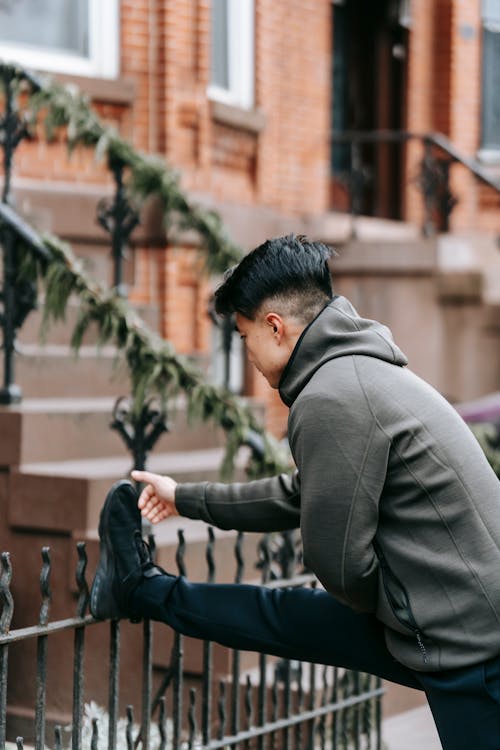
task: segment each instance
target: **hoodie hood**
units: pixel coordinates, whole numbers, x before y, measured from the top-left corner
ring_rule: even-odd
[[[279,386],[279,392],[282,400],[287,406],[291,406],[301,391],[316,371],[328,361],[339,357],[357,355],[371,356],[399,366],[407,365],[407,358],[394,343],[390,329],[376,321],[362,318],[347,299],[337,295],[303,331],[282,374]]]

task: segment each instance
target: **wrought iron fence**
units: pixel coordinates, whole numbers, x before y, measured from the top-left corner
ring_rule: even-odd
[[[85,543],[77,543],[76,589],[77,603],[75,616],[51,621],[51,577],[55,572],[48,546],[43,548],[40,579],[41,603],[37,625],[11,629],[14,605],[11,562],[7,551],[1,555],[0,594],[0,750],[14,740],[21,749],[25,741],[18,734],[9,713],[9,686],[15,681],[17,692],[29,689],[30,681],[35,682],[34,705],[26,713],[32,728],[26,740],[38,750],[48,746],[84,750],[148,747],[161,750],[239,748],[261,750],[274,748],[310,750],[323,748],[381,750],[381,698],[383,691],[379,678],[330,667],[280,660],[262,654],[253,656],[225,649],[225,665],[214,670],[214,644],[188,641],[200,645],[199,668],[194,675],[192,654],[186,653],[186,640],[166,627],[147,621],[142,624],[142,677],[134,675],[141,704],[139,711],[128,704],[123,711],[123,699],[120,695],[120,670],[129,650],[120,646],[124,627],[134,628],[134,643],[139,641],[140,626],[119,622],[98,623],[87,612],[89,591],[86,579],[87,553]],[[282,578],[283,540],[278,540],[278,554],[273,553],[273,538],[268,535],[258,543],[262,584],[271,587],[315,586],[314,578],[294,565],[297,559],[294,544],[287,545],[292,558],[285,561],[290,577]],[[66,649],[59,655],[71,668],[63,685],[60,675],[56,681],[59,692],[72,693],[70,719],[56,720],[49,692],[50,673],[49,650],[62,632],[73,634],[72,654]],[[91,649],[95,650],[99,681],[108,683],[106,708],[95,706],[95,697],[86,687],[86,657]],[[9,672],[9,651],[17,646],[25,646],[36,644],[31,675],[21,671]],[[168,659],[163,655],[161,670],[154,669],[153,628],[164,637],[166,631],[173,637]],[[234,580],[239,583],[244,576],[243,534],[238,534],[234,548]],[[209,528],[206,547],[207,581],[216,580],[214,532]],[[184,535],[180,531],[176,554],[179,574],[186,574]],[[109,643],[91,636],[95,628],[108,628]]]
[[[388,198],[391,191],[396,197],[396,203],[400,201],[405,170],[405,147],[411,142],[419,143],[422,151],[415,174],[409,178],[421,193],[423,205],[422,235],[431,236],[440,231],[448,231],[450,216],[458,200],[450,188],[450,170],[454,164],[461,164],[479,181],[500,195],[500,183],[476,160],[463,154],[441,133],[415,133],[406,131],[376,130],[372,131],[340,131],[331,133],[333,175],[347,190],[349,209],[352,219],[352,236],[356,236],[355,218],[361,215],[376,215],[382,218],[404,218],[399,209],[396,216],[389,215],[376,206],[375,196]],[[392,163],[393,171],[387,171]]]

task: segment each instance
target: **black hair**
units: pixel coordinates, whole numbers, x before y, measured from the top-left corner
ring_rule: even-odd
[[[227,271],[223,281],[215,293],[215,309],[218,314],[226,316],[236,312],[253,320],[263,302],[271,299],[281,305],[282,312],[297,317],[308,324],[332,298],[332,282],[328,261],[334,253],[332,249],[320,242],[311,241],[303,236],[288,235],[268,240],[245,256],[238,264]]]

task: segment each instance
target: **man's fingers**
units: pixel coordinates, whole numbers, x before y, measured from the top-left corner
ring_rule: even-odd
[[[135,481],[146,484],[150,484],[156,486],[159,480],[161,480],[161,476],[147,471],[134,470],[130,473],[132,477]]]
[[[132,478],[139,483],[145,483],[146,485],[142,490],[138,502],[138,507],[143,509],[155,491],[157,482],[160,477],[150,472],[145,471],[133,470],[131,473]]]
[[[147,504],[151,502],[152,499],[155,495],[155,490],[152,485],[148,484],[142,491],[139,498],[138,503],[139,508],[144,508]]]
[[[154,508],[146,513],[143,512],[143,516],[152,523],[154,524],[169,517],[171,514],[168,508]]]
[[[141,514],[149,520],[152,521],[156,520],[157,516],[168,517],[171,513],[171,508],[160,501],[154,494],[141,508]]]
[[[159,502],[150,501],[143,505],[144,506],[139,506],[143,515],[145,515],[156,509],[160,506]]]

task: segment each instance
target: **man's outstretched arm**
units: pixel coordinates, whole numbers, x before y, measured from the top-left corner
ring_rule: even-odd
[[[213,483],[207,482],[178,484],[171,478],[147,472],[133,471],[132,476],[135,480],[146,484],[139,498],[139,507],[143,516],[154,524],[173,515],[180,515],[205,521],[219,528],[261,532],[278,531],[299,527],[300,519],[300,492],[298,474],[289,475],[285,474],[274,477],[243,483]]]

